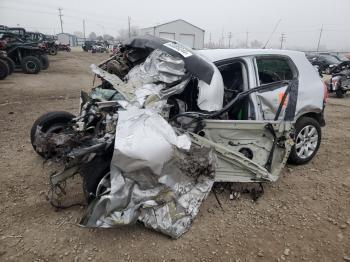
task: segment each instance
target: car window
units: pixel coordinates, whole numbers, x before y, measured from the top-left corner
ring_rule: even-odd
[[[260,85],[279,81],[286,80],[292,80],[294,75],[292,70],[287,60],[283,58],[277,57],[276,58],[272,57],[258,57],[256,60],[258,71],[260,83]]]

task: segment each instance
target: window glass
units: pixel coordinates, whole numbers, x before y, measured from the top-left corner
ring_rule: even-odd
[[[258,71],[260,81],[260,85],[279,81],[286,80],[292,80],[293,78],[293,73],[288,63],[285,59],[281,58],[275,58],[267,57],[265,58],[258,58],[256,59],[257,63]]]

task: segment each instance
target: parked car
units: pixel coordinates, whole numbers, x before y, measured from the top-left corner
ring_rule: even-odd
[[[31,130],[31,140],[34,150],[43,157],[68,163],[69,167],[65,172],[56,175],[51,180],[52,184],[58,183],[78,171],[82,174],[84,182],[84,191],[88,199],[96,197],[96,190],[103,177],[109,172],[114,149],[114,138],[118,122],[118,112],[128,109],[128,103],[140,108],[149,107],[162,108],[162,115],[178,132],[187,133],[192,137],[194,143],[214,148],[218,156],[218,166],[215,172],[215,180],[221,182],[258,182],[275,181],[287,161],[297,164],[307,163],[315,156],[321,143],[321,127],[325,125],[323,114],[327,92],[317,73],[302,52],[282,50],[223,49],[194,51],[176,42],[149,36],[134,38],[120,47],[120,52],[99,66],[92,67],[95,74],[102,79],[102,84],[92,89],[90,94],[82,92],[80,114],[76,116],[69,112],[57,111],[47,113],[37,119]],[[160,149],[154,148],[143,148],[144,152]],[[138,87],[135,83],[141,83]]]
[[[332,75],[329,79],[325,80],[325,83],[327,87],[329,93],[335,93],[338,98],[343,98],[346,93],[350,90],[350,61],[344,61],[336,66],[336,67],[332,68]]]
[[[347,54],[339,53],[337,54],[332,55],[335,56],[339,61],[343,62],[350,61],[350,59],[345,55]]]
[[[95,45],[96,42],[94,41],[90,41],[88,40],[87,42],[86,40],[82,46],[82,49],[86,52],[90,51],[92,50],[92,46]]]
[[[341,61],[336,57],[332,55],[328,54],[318,54],[314,55],[308,55],[307,57],[309,61],[310,61],[312,65],[317,66],[322,73],[329,74],[331,73],[332,68],[339,64]]]
[[[107,53],[109,52],[108,48],[103,44],[99,43],[96,43],[96,44],[92,46],[92,53],[105,53],[103,52]]]

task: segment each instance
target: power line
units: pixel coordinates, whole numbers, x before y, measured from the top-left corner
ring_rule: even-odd
[[[61,29],[61,33],[63,33],[63,25],[62,16],[63,16],[61,12],[62,10],[62,8],[58,8],[59,12],[60,21]]]
[[[42,11],[32,10],[17,8],[10,7],[6,6],[0,6],[1,9],[7,9],[26,12],[38,13],[42,14],[55,15],[56,17],[57,13],[49,12]]]
[[[281,19],[279,19],[270,35],[268,39],[263,48],[264,50],[267,46],[267,45],[269,42],[271,38],[276,30],[278,26],[281,21]]]

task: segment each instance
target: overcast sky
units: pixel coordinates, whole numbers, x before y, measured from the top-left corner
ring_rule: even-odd
[[[199,27],[203,28],[206,32],[205,39],[209,42],[210,33],[213,42],[218,42],[223,35],[226,45],[228,42],[228,34],[232,33],[231,44],[236,45],[245,41],[247,30],[249,42],[255,40],[265,43],[276,24],[281,19],[268,47],[279,47],[281,33],[285,33],[286,39],[283,47],[291,49],[297,47],[315,51],[322,24],[324,29],[321,40],[321,47],[331,49],[344,49],[350,51],[350,0],[295,0],[291,1],[285,0],[194,0],[144,0],[81,0],[77,1],[69,0],[0,0],[0,24],[11,26],[19,25],[30,30],[53,34],[60,32],[60,25],[57,8],[62,7],[63,21],[63,28],[65,32],[82,31],[82,20],[86,19],[86,30],[87,34],[93,31],[99,34],[106,33],[116,37],[119,30],[127,28],[128,15],[131,17],[131,24],[140,28],[147,27],[181,18]]]

